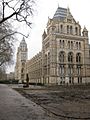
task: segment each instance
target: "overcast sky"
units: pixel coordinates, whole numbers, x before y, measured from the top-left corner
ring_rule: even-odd
[[[57,9],[58,5],[61,7],[65,8],[69,7],[70,9],[71,14],[72,14],[76,21],[80,21],[78,22],[80,23],[82,30],[85,25],[86,27],[87,28],[89,32],[89,37],[90,35],[90,11],[89,13],[90,9],[90,0],[37,0],[33,18],[32,28],[31,30],[29,39],[26,39],[26,41],[28,45],[28,59],[30,59],[40,51],[41,51],[42,47],[42,35],[45,28],[46,30],[46,25],[48,21],[48,17],[52,18],[54,14]]]
[[[58,5],[65,8],[69,7],[71,13],[77,22],[78,20],[81,26],[82,29],[84,26],[85,25],[89,32],[90,35],[90,11],[89,13],[90,9],[90,0],[37,0],[36,10],[34,14],[35,14],[33,19],[33,23],[31,31],[29,40],[26,40],[26,41],[28,44],[28,48],[29,54],[28,52],[29,59],[31,58],[40,51],[41,51],[42,47],[42,34],[44,30],[45,28],[46,30],[46,26],[48,19],[48,17],[52,18],[54,14],[57,9]]]

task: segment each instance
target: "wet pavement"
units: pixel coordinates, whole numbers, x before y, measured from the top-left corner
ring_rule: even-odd
[[[55,118],[48,115],[43,108],[38,105],[30,100],[28,100],[28,99],[24,97],[20,94],[14,90],[10,87],[9,87],[6,85],[0,84],[0,120],[56,120]]]

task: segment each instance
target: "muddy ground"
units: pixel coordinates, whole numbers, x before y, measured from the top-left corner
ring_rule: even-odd
[[[46,87],[48,86],[39,88],[33,87],[35,88],[17,88],[16,90],[18,91],[24,96],[29,99],[33,101],[44,108],[50,116],[55,116],[56,118],[56,120],[60,118],[60,120],[90,120],[90,85],[80,85],[76,86],[52,86]]]

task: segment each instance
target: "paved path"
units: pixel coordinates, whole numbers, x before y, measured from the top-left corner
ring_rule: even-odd
[[[0,83],[0,120],[57,120],[54,118],[52,118],[46,114],[46,112],[41,107],[37,105],[33,102],[20,95],[20,94],[6,85],[1,85]]]

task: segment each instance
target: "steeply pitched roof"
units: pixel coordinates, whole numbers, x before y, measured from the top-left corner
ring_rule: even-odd
[[[58,7],[53,17],[53,19],[57,19],[64,20],[68,15],[72,16],[69,10],[69,7],[68,9],[60,7]]]
[[[22,40],[20,43],[20,47],[27,46],[24,36]]]

